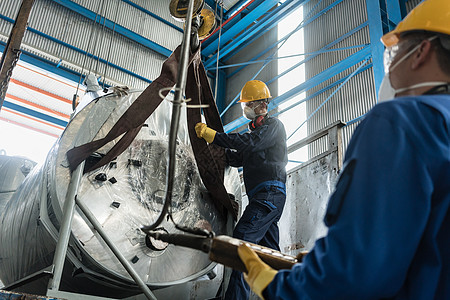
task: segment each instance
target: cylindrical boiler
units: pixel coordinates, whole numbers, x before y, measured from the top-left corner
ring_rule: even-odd
[[[206,254],[195,250],[166,244],[147,238],[140,228],[155,221],[162,209],[165,193],[168,137],[172,109],[170,101],[163,101],[147,121],[129,148],[110,163],[84,175],[78,190],[77,199],[85,203],[98,220],[107,234],[145,282],[152,288],[164,287],[193,280],[209,272],[214,266]],[[1,219],[0,236],[0,279],[7,285],[51,265],[62,215],[62,210],[70,179],[66,153],[70,148],[104,137],[140,93],[136,90],[123,97],[108,95],[96,99],[88,104],[72,118],[67,127],[48,155],[45,163],[39,168],[35,168],[9,202]],[[72,222],[72,234],[61,289],[108,297],[124,297],[140,292],[126,271],[78,209]],[[171,213],[175,222],[180,225],[208,229],[220,234],[225,234],[226,217],[218,212],[200,178],[189,140],[185,111],[183,111],[177,138],[176,170]],[[225,187],[239,202],[241,197],[240,182],[237,170],[229,168],[225,171]],[[39,280],[17,289],[26,292],[43,293],[47,287]],[[117,142],[113,140],[88,158],[94,161],[106,153]],[[158,229],[171,233],[176,231],[173,222],[165,220]]]

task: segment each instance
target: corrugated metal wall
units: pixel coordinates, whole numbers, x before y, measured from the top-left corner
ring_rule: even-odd
[[[373,72],[372,67],[358,74],[351,79],[310,118],[307,124],[308,135],[317,131],[338,120],[349,122],[367,113],[376,103],[376,92],[374,86]],[[305,37],[305,53],[317,51],[368,20],[366,2],[371,0],[343,0],[330,10],[305,27],[304,33]],[[309,79],[353,54],[361,48],[357,48],[322,54],[306,63],[306,79]],[[330,49],[333,49],[371,43],[368,26],[365,27],[343,40]],[[311,99],[307,104],[307,116],[311,115],[339,86],[336,86]],[[338,0],[315,0],[307,3],[304,7],[304,15],[315,14]],[[311,89],[307,93],[307,97],[333,83],[351,74],[361,63],[354,66],[330,79]],[[309,148],[309,156],[312,157],[321,153],[327,149],[326,138],[313,144]],[[356,122],[343,128],[343,142],[345,149],[350,139],[354,130],[360,122]],[[407,13],[422,1],[420,0],[411,0],[406,3]]]
[[[317,131],[338,120],[348,122],[365,114],[376,102],[376,97],[372,67],[353,77],[312,116],[307,123],[308,135]],[[365,0],[343,0],[333,8],[306,26],[304,31],[305,39],[305,53],[317,51],[336,40],[353,29],[367,21],[367,12]],[[307,80],[353,54],[361,48],[355,48],[321,54],[306,63],[306,76]],[[370,43],[369,28],[366,26],[329,49],[335,49]],[[338,85],[309,100],[307,104],[307,116],[311,115],[339,86]],[[304,8],[304,15],[315,14],[332,4],[336,0],[315,0],[306,4]],[[311,89],[307,93],[307,97],[353,72],[362,63],[358,64]],[[323,152],[327,147],[325,139],[310,146],[309,156],[312,157]],[[344,128],[343,133],[343,141],[346,146],[357,124],[355,123]]]
[[[410,0],[406,3],[406,8],[408,13],[411,10],[421,2],[423,0]]]
[[[155,79],[159,74],[160,68],[166,57],[105,27],[101,24],[97,24],[75,12],[51,0],[36,0],[29,21],[29,26],[53,38],[68,44],[67,46],[32,32],[27,31],[23,41],[28,50],[35,48],[34,54],[44,58],[50,59],[44,52],[54,57],[49,60],[62,60],[62,66],[81,72],[81,67],[102,76],[105,72],[105,64],[76,51],[71,46],[91,53],[109,62],[106,77],[114,82],[128,85],[137,88],[145,88],[149,83],[126,72],[110,66],[110,62],[130,72],[151,80]],[[110,20],[170,50],[174,50],[181,41],[182,33],[174,28],[154,18],[148,14],[120,0],[93,1],[89,0],[76,0],[75,2],[97,14],[98,13]],[[170,17],[167,2],[156,0],[133,1],[138,5],[174,24],[178,27],[182,27],[182,23],[177,21]],[[0,5],[0,14],[14,20],[21,4],[16,0],[1,0]],[[0,34],[7,37],[12,27],[11,23],[0,19]]]

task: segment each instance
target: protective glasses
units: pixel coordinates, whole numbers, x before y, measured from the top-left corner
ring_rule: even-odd
[[[417,50],[420,46],[422,40],[405,40],[393,46],[386,48],[384,52],[384,68],[386,74],[391,70],[392,71],[399,64]],[[417,45],[409,51],[399,60],[391,67],[394,60],[400,52],[407,51],[404,49],[408,49],[415,44]],[[437,38],[439,36],[434,36],[425,40],[431,41]]]
[[[255,100],[257,101],[241,102],[241,106],[242,108],[246,107],[255,108],[260,105],[263,101],[261,101]]]

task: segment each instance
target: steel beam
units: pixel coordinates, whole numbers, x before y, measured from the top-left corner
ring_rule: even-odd
[[[331,78],[345,70],[366,59],[371,57],[371,48],[367,46],[363,49],[341,61],[324,71],[316,75],[310,79],[279,96],[275,98],[271,101],[271,107],[276,107],[301,93]],[[243,117],[241,117],[224,126],[225,132],[230,132],[240,127],[249,121]]]
[[[274,114],[271,116],[276,116],[285,112],[293,108],[318,96],[326,91],[331,89],[338,85],[339,85],[345,81],[350,75],[347,76],[342,78],[334,82],[327,86],[312,94],[305,98]],[[361,68],[358,72],[355,73],[355,76],[365,71],[370,68],[372,68],[372,64],[370,63]],[[275,109],[270,103],[269,105],[269,110]]]
[[[72,45],[62,41],[42,32],[31,27],[28,27],[27,30],[33,33],[50,40],[56,43],[64,46],[70,49],[99,61],[123,72],[127,74],[137,78],[148,83],[152,82],[150,79],[146,78],[128,70],[106,60],[81,49]],[[14,22],[13,20],[1,14],[0,15],[0,19],[10,22]],[[60,68],[61,62],[57,63],[59,64],[55,64],[56,68]],[[2,43],[0,40],[0,51],[2,51]],[[73,81],[77,82],[79,79],[79,74],[78,77]],[[79,73],[74,72],[78,75]]]
[[[331,78],[349,68],[362,61],[366,59],[372,55],[370,47],[366,47],[359,51],[327,69],[311,78],[298,86],[292,89],[280,96],[275,98],[273,101],[273,105],[277,106],[305,91],[321,83],[326,81]]]
[[[48,115],[31,109],[5,100],[3,104],[5,108],[8,108],[15,111],[28,115],[47,122],[60,126],[65,127],[67,126],[68,122],[55,117],[50,116]]]
[[[225,55],[220,58],[223,62],[227,61],[249,44],[250,44],[259,38],[270,30],[286,17],[294,10],[310,1],[311,0],[303,0],[299,1],[297,0],[292,2],[295,5],[288,9],[288,13],[280,13],[281,17],[276,19],[272,22],[266,22],[265,26],[255,34],[249,39],[244,43],[246,44],[240,43],[233,49],[229,53]],[[337,0],[335,1],[312,17],[304,20],[303,23],[294,30],[297,31],[303,28],[321,16],[326,13],[338,4],[344,0]],[[246,31],[244,34],[246,35],[250,33],[250,31]],[[286,39],[285,37],[282,39]]]
[[[261,32],[258,36],[260,36],[277,25],[279,22],[289,15],[289,11],[294,9],[299,6],[300,6],[303,1],[298,1],[290,0],[292,1],[287,1],[275,9],[269,14],[250,28],[237,38],[232,41],[224,47],[220,49],[220,54],[219,59],[225,57],[231,53],[235,48],[245,43],[250,43],[250,39],[254,36]],[[206,68],[214,64],[217,59],[217,53],[214,56],[208,59],[205,63]]]
[[[390,26],[389,31],[394,29],[397,25],[402,19],[402,13],[400,1],[402,0],[387,0],[386,3],[387,15],[390,22]]]
[[[95,22],[110,29],[127,38],[140,44],[168,58],[171,55],[172,51],[124,27],[120,25],[116,24],[112,21],[102,16],[98,17],[96,13],[70,0],[52,0],[55,2]]]
[[[221,45],[224,45],[240,32],[245,29],[254,22],[261,16],[271,9],[277,4],[279,0],[267,0],[262,2],[259,6],[252,10],[241,20],[233,26],[224,32],[221,37]],[[202,55],[207,56],[211,55],[217,48],[218,41],[214,41],[202,50]]]
[[[129,0],[121,0],[124,2],[145,13],[156,19],[161,22],[177,30],[178,31],[183,32],[183,29],[177,26],[163,18],[140,6],[133,2]]]
[[[288,140],[305,124],[326,104],[331,98],[333,98],[336,93],[352,78],[365,66],[368,61],[369,61],[370,57],[367,57],[357,68],[356,70],[352,72],[349,76],[347,76],[345,80],[323,101],[322,102],[300,125],[287,137],[287,141]]]
[[[8,99],[12,100],[16,102],[22,103],[28,106],[28,107],[37,108],[37,109],[51,114],[59,117],[63,119],[64,120],[69,120],[70,116],[61,112],[52,109],[39,104],[34,103],[30,101],[17,96],[6,93],[6,99]]]
[[[369,24],[366,22],[364,22],[350,31],[340,37],[334,41],[321,48],[317,53],[317,54],[310,55],[301,61],[292,66],[291,67],[280,74],[271,79],[267,82],[265,83],[269,84],[274,81],[285,75],[293,70],[298,67],[319,55],[319,52],[328,49],[332,47],[353,34],[363,28],[367,26]],[[221,116],[232,106],[237,99],[239,95],[236,95],[221,114]],[[235,74],[243,68],[242,66],[241,68],[227,76],[227,78],[228,78]],[[262,55],[264,54],[259,53]],[[277,44],[276,42],[275,45]]]
[[[251,11],[257,7],[264,0],[250,0],[243,6],[237,11],[236,10],[235,15],[225,18],[224,16],[224,22],[222,22],[222,33],[230,29],[247,15],[249,11]],[[220,24],[209,37],[202,41],[203,48],[205,48],[211,44],[214,43],[217,49],[218,39],[219,35],[218,34]],[[217,15],[220,15],[220,10],[218,9]]]
[[[384,51],[384,47],[380,40],[383,34],[383,26],[381,17],[381,9],[379,0],[373,0],[369,1],[366,1],[366,6],[367,10],[369,27],[370,39],[370,49],[372,54],[373,64],[374,81],[375,85],[375,90],[378,91],[384,76],[384,60],[383,55]]]
[[[57,64],[42,58],[31,53],[23,50],[21,55],[20,60],[45,70],[51,72],[75,82],[78,82],[80,74],[72,70],[68,69],[64,67],[56,67]],[[1,41],[0,44],[0,52],[3,52],[5,47]]]
[[[217,80],[217,85],[214,85],[215,96],[216,94],[215,100],[219,113],[221,113],[224,109],[226,105],[225,103],[226,89],[226,72],[222,70],[218,70]]]
[[[224,15],[224,19],[226,20],[228,19],[235,13],[243,6],[247,4],[247,2],[252,1],[250,0],[238,0]]]
[[[17,16],[12,29],[0,62],[0,111],[3,104],[6,94],[12,72],[16,64],[19,59],[20,53],[20,48],[25,31],[27,26],[28,20],[34,1],[35,0],[23,0],[21,5]]]
[[[280,43],[283,42],[290,37],[290,34],[288,34],[272,45],[268,47],[249,60],[251,62],[256,60],[261,57]],[[351,31],[347,34],[338,39],[332,44],[330,44],[322,48],[321,50],[324,49],[331,47],[344,39],[355,32],[361,29],[362,27],[367,26],[367,22],[366,22],[357,27],[353,30]],[[325,9],[320,12],[316,15],[309,19],[303,24],[297,28],[296,27],[295,32],[301,29],[302,28],[306,25],[310,23],[328,10],[326,7]],[[237,69],[231,73],[227,75],[228,78],[232,77],[246,67],[244,66]],[[305,0],[307,1],[303,1],[302,5],[309,1],[310,0]],[[225,57],[224,61],[228,60]],[[235,50],[235,51],[239,50],[239,48]]]

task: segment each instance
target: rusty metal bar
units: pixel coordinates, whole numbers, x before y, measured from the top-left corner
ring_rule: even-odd
[[[20,48],[22,41],[27,25],[29,16],[31,12],[32,7],[35,0],[23,0],[14,24],[6,46],[0,62],[0,111],[3,104],[6,94],[6,93],[13,70],[19,58],[21,52]]]

